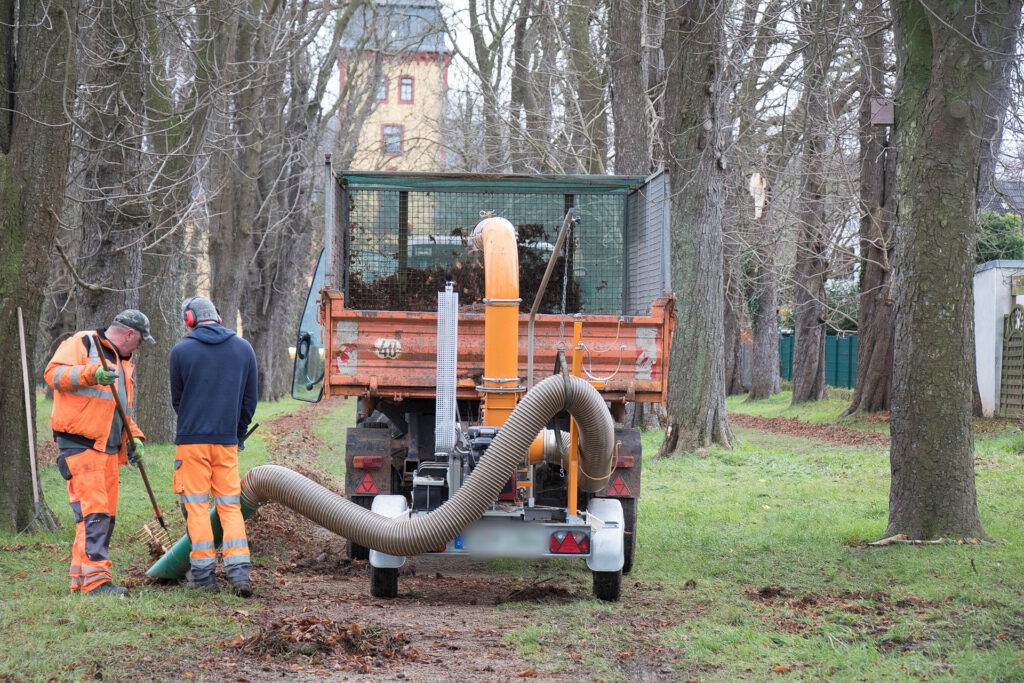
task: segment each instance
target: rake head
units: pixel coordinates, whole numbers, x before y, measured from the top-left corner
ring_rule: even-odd
[[[143,525],[137,537],[140,542],[148,546],[157,546],[164,554],[170,549],[172,544],[167,530],[160,526],[158,522],[154,521]]]

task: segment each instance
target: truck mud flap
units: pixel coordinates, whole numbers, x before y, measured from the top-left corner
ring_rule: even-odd
[[[387,428],[372,428],[357,427],[347,429],[346,451],[345,494],[347,498],[400,493],[401,469],[406,453],[403,442],[392,439]]]

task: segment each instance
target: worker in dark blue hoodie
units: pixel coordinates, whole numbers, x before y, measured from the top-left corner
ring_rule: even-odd
[[[170,355],[170,385],[173,406],[177,414],[176,454],[172,484],[186,513],[188,534],[191,542],[191,587],[212,592],[218,591],[215,570],[216,550],[208,507],[211,492],[223,531],[222,555],[225,573],[236,595],[247,597],[253,595],[249,571],[250,557],[240,504],[241,494],[238,466],[238,449],[244,449],[244,438],[257,404],[258,388],[257,366],[254,351],[249,343],[224,326],[214,304],[206,297],[194,296],[182,303],[182,317],[189,334],[176,344]]]

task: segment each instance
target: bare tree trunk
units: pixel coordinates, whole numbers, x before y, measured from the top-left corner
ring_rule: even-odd
[[[745,394],[748,388],[742,378],[742,356],[744,347],[741,338],[741,332],[747,319],[743,283],[742,261],[739,232],[735,225],[740,219],[734,211],[734,219],[728,222],[729,227],[724,228],[723,243],[723,268],[725,285],[723,319],[725,378],[725,395]]]
[[[886,50],[884,33],[881,29],[888,19],[887,13],[881,4],[864,4],[860,23],[866,36],[862,39],[862,59],[859,79],[862,96],[860,115],[860,191],[861,211],[860,234],[860,265],[861,287],[858,326],[858,355],[857,378],[854,394],[845,415],[889,410],[893,351],[893,325],[891,291],[891,266],[893,255],[894,190],[896,158],[895,151],[890,145],[888,127],[871,125],[871,97],[883,97]]]
[[[616,174],[646,174],[652,169],[651,142],[653,132],[650,114],[651,109],[644,72],[644,42],[645,34],[643,22],[644,1],[640,0],[624,0],[609,2],[608,42],[611,106],[614,125],[614,166]]]
[[[778,249],[773,222],[773,213],[770,194],[767,195],[763,215],[754,223],[757,230],[758,246],[756,250],[756,267],[751,279],[751,299],[757,302],[756,310],[751,312],[753,337],[751,371],[751,383],[748,399],[753,400],[768,398],[780,392],[779,327],[778,323],[779,293],[776,253]]]
[[[1000,53],[1006,32],[1015,30],[1014,0],[984,0],[967,8],[956,4],[926,6],[912,0],[893,2],[894,32],[901,73],[896,98],[898,143],[897,184],[900,200],[896,222],[895,329],[890,456],[892,477],[887,535],[904,534],[913,539],[985,536],[978,512],[974,471],[974,446],[971,413],[971,378],[974,371],[972,292],[975,245],[976,177],[981,159],[982,134],[990,96],[1004,70],[1001,61],[1012,56]]]
[[[537,110],[533,90],[530,86],[530,68],[532,53],[532,36],[536,22],[534,17],[536,9],[532,0],[521,0],[515,23],[512,47],[513,68],[511,82],[509,108],[510,125],[511,169],[513,173],[525,173],[536,168],[534,148],[529,139],[526,120],[528,113]]]
[[[212,0],[197,7],[195,15],[195,75],[184,94],[179,96],[176,75],[163,70],[169,66],[162,51],[158,19],[150,16],[148,46],[155,51],[149,62],[155,70],[149,79],[144,101],[148,120],[163,124],[151,136],[153,152],[160,165],[151,182],[152,227],[143,260],[145,286],[142,291],[141,308],[150,318],[152,334],[158,342],[144,349],[139,359],[136,398],[137,420],[150,442],[164,443],[172,441],[175,433],[175,414],[171,405],[166,369],[170,350],[183,331],[179,305],[183,294],[181,243],[185,243],[185,234],[192,210],[192,192],[199,169],[199,153],[205,143],[212,110],[218,99],[215,95],[221,85],[219,68],[225,63],[230,41],[219,38],[229,14],[221,0]]]
[[[233,85],[232,92],[224,94],[229,104],[224,113],[225,118],[210,126],[224,142],[214,147],[211,154],[211,173],[205,175],[209,187],[211,212],[208,229],[210,277],[210,294],[227,328],[236,328],[242,298],[249,285],[249,269],[241,265],[250,263],[254,249],[253,234],[259,231],[258,223],[261,219],[259,188],[262,141],[254,135],[261,126],[264,76],[267,55],[263,51],[268,45],[257,32],[261,23],[260,2],[250,2],[248,14],[233,10],[231,20],[237,27],[227,39],[230,59],[222,69],[222,76]],[[186,297],[199,292],[185,291]]]
[[[678,331],[688,342],[672,346],[667,407],[669,423],[662,454],[684,453],[715,444],[730,446],[731,436],[725,406],[723,339],[723,240],[722,236],[723,180],[720,116],[724,6],[717,2],[675,0],[667,7],[664,49],[668,67],[665,110],[665,144],[673,187],[671,210],[672,283],[677,295]]]
[[[801,180],[797,218],[799,235],[796,254],[794,304],[794,345],[792,387],[792,403],[823,399],[826,394],[824,374],[824,356],[826,329],[824,312],[825,292],[828,264],[825,196],[828,141],[828,116],[832,109],[828,93],[828,76],[838,42],[837,29],[840,22],[842,0],[817,0],[803,8],[802,24],[809,35],[805,54],[803,114],[805,122],[803,140]]]
[[[26,416],[18,339],[17,309],[22,307],[28,352],[35,348],[48,268],[62,208],[70,144],[70,129],[65,115],[74,96],[77,75],[74,57],[75,28],[78,22],[77,3],[66,0],[22,0],[18,3],[0,2],[0,327],[5,342],[0,349],[0,421],[0,531],[20,532],[30,528],[57,528],[56,520],[41,496],[39,515],[35,515],[32,477]],[[33,390],[29,404],[34,418],[35,395]],[[39,378],[29,377],[34,388]]]
[[[578,172],[590,174],[605,174],[608,146],[608,125],[605,99],[606,75],[593,46],[592,29],[598,25],[596,14],[601,0],[578,0],[567,5],[566,16],[568,39],[568,59],[576,89],[575,97],[571,97],[567,103],[570,120],[576,119],[570,138],[572,149],[577,160]]]
[[[785,126],[765,140],[758,109],[768,90],[762,83],[764,69],[779,34],[775,29],[781,15],[781,0],[773,0],[764,7],[756,0],[744,0],[738,35],[731,48],[730,67],[730,85],[736,91],[729,106],[736,112],[736,142],[732,146],[735,158],[732,162],[735,179],[733,183],[738,206],[752,206],[753,217],[748,226],[744,211],[737,213],[743,218],[746,240],[743,264],[734,267],[743,274],[741,295],[753,337],[751,346],[749,400],[767,398],[779,392],[778,309],[777,230],[773,220],[774,179],[780,175],[788,160],[793,136]]]
[[[142,15],[141,7],[134,1],[104,0],[85,8],[85,22],[93,28],[83,37],[80,55],[83,82],[90,84],[78,97],[77,108],[81,113],[76,134],[81,151],[73,161],[76,182],[71,194],[80,198],[80,216],[68,229],[71,235],[62,239],[64,251],[74,258],[73,265],[81,281],[69,291],[76,315],[75,330],[101,327],[110,323],[118,312],[126,308],[140,308],[140,289],[142,285],[142,251],[150,210],[146,201],[141,147],[145,132],[140,117],[130,117],[123,104],[130,101],[134,110],[140,110],[139,97],[145,86],[146,74],[140,46],[143,39],[132,19]]]

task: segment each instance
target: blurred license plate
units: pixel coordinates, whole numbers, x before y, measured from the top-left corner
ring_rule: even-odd
[[[499,524],[476,524],[465,531],[463,537],[466,550],[470,555],[488,557],[539,557],[548,553],[548,540],[551,532],[545,527],[527,524],[501,523]]]

